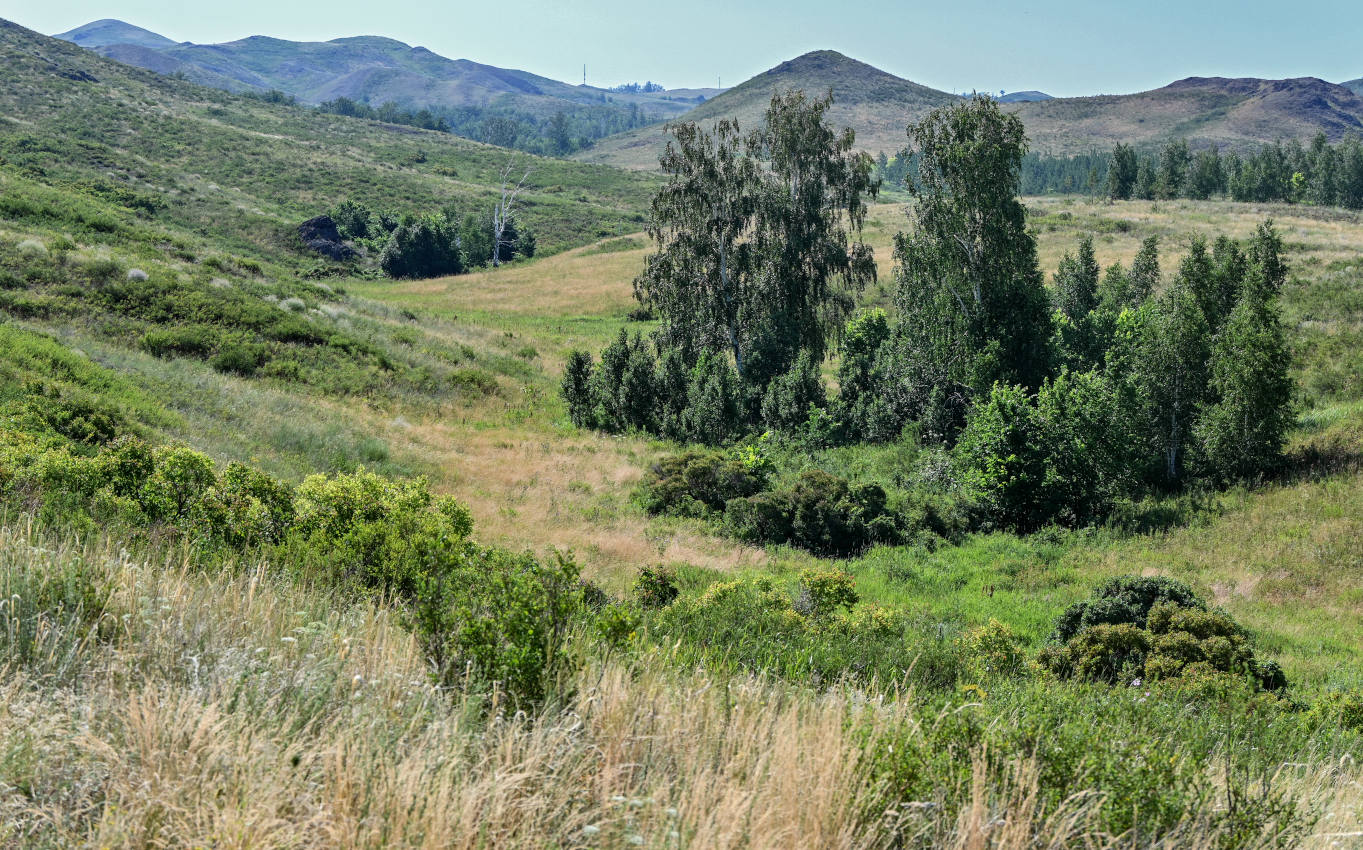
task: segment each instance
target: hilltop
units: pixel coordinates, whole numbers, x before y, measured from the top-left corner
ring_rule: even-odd
[[[1038,92],[1018,92],[1002,98],[1023,121],[1034,151],[1062,155],[1109,148],[1119,141],[1150,148],[1172,138],[1186,138],[1195,146],[1216,144],[1241,150],[1285,138],[1307,139],[1321,131],[1333,142],[1351,133],[1363,132],[1363,98],[1347,87],[1312,78],[1284,80],[1189,78],[1149,92],[1076,98],[1050,98]],[[929,110],[957,99],[956,95],[928,88],[831,51],[818,51],[790,60],[697,107],[676,120],[711,122],[728,116],[749,124],[759,119],[770,93],[778,89],[801,88],[809,92],[833,91],[836,101],[829,120],[855,128],[859,147],[867,151],[893,153],[906,145],[905,126],[921,119]],[[654,169],[665,138],[661,126],[641,128],[607,138],[577,155],[582,160],[635,169]]]
[[[959,96],[913,83],[832,50],[810,52],[783,63],[711,99],[678,119],[708,123],[724,118],[737,118],[741,126],[750,126],[760,121],[774,91],[799,88],[812,95],[832,91],[835,101],[827,116],[834,126],[852,126],[857,132],[858,145],[867,149],[893,151],[903,146],[905,126],[935,108],[958,100]],[[654,169],[665,138],[661,127],[646,127],[605,139],[578,155],[579,159],[634,169]]]
[[[1341,85],[1357,94],[1363,96],[1363,78],[1359,78],[1341,83]]]

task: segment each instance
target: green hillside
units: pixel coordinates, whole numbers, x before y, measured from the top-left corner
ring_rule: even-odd
[[[502,168],[513,159],[533,170],[524,214],[552,251],[639,226],[651,181],[606,169],[531,157],[437,133],[326,115],[235,96],[132,68],[6,22],[0,28],[0,49],[10,80],[0,93],[0,149],[10,170],[39,178],[51,186],[108,185],[107,193],[127,192],[162,198],[166,208],[155,213],[157,220],[233,242],[278,257],[292,256],[288,236],[295,224],[347,198],[400,212],[434,212],[448,203],[469,211],[491,210],[493,190]]]

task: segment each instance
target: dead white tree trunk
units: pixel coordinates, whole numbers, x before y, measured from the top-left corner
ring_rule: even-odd
[[[532,169],[528,166],[519,181],[513,187],[509,181],[515,165],[514,160],[506,164],[501,173],[500,188],[500,197],[494,208],[492,223],[493,232],[492,263],[494,267],[500,266],[501,247],[512,244],[505,237],[507,224],[513,214],[516,200],[523,189]]]

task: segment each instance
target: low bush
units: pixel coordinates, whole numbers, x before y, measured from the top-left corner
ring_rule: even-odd
[[[725,527],[738,539],[752,543],[788,543],[821,555],[846,557],[862,551],[874,542],[897,543],[902,539],[899,516],[888,509],[885,490],[876,484],[851,485],[845,480],[819,470],[806,470],[788,487],[730,500],[725,509]]]
[[[1186,585],[1170,579],[1127,576],[1107,581],[1090,600],[1074,605],[1058,618],[1054,644],[1044,649],[1038,661],[1057,675],[1104,682],[1182,680],[1204,687],[1218,688],[1216,676],[1244,677],[1265,690],[1281,690],[1288,682],[1277,663],[1256,659],[1247,633],[1226,614],[1210,610]]]
[[[767,469],[759,459],[721,450],[692,449],[665,458],[653,466],[648,479],[641,489],[640,500],[647,513],[686,516],[703,516],[713,513],[722,513],[730,500],[754,495],[763,490],[767,482]]]

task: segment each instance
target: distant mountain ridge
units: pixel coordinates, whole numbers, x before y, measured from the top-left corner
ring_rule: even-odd
[[[1022,97],[1042,93],[1024,92],[1002,97],[1007,109],[1023,119],[1033,151],[1063,156],[1110,148],[1119,141],[1149,148],[1177,138],[1186,139],[1195,146],[1217,146],[1245,150],[1290,137],[1304,141],[1322,131],[1332,141],[1363,132],[1363,97],[1348,87],[1313,78],[1283,80],[1208,78],[1193,77],[1147,92],[1074,98]],[[906,128],[937,106],[959,99],[958,95],[927,88],[831,51],[816,51],[786,62],[710,100],[676,120],[711,122],[727,116],[748,124],[759,119],[772,91],[798,87],[810,92],[833,91],[836,101],[828,116],[834,124],[851,126],[857,132],[857,146],[866,151],[893,153],[907,145]],[[583,160],[636,169],[654,169],[665,141],[662,127],[643,127],[606,138],[576,156]]]
[[[1041,101],[1054,99],[1052,96],[1043,92],[1032,90],[1027,91],[1011,92],[1007,92],[996,98],[1002,103],[1013,103]]]
[[[1342,86],[1348,88],[1356,94],[1363,96],[1363,78],[1359,78],[1341,83]]]
[[[220,44],[181,43],[118,20],[105,19],[56,35],[112,59],[167,74],[181,74],[192,81],[237,92],[278,90],[310,105],[342,97],[377,105],[390,101],[406,109],[508,107],[534,115],[547,116],[565,105],[638,107],[660,118],[675,117],[721,89],[625,93],[561,82],[519,70],[499,68],[463,59],[449,59],[424,48],[377,36],[347,37],[324,42],[297,42],[259,35]]]

